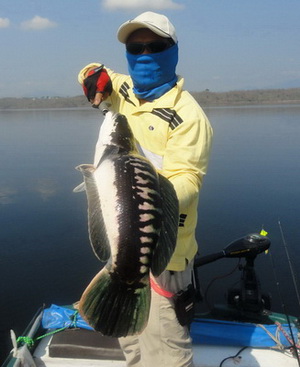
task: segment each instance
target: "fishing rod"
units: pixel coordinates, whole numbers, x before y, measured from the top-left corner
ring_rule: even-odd
[[[295,292],[298,300],[298,304],[300,307],[300,297],[299,293],[298,286],[295,274],[289,253],[288,249],[287,242],[284,235],[280,220],[278,220],[278,223],[281,235],[283,245],[287,257],[290,270],[293,281],[293,286],[294,284]]]
[[[283,245],[287,257],[290,270],[296,295],[298,300],[298,304],[300,307],[300,299],[297,282],[295,275],[295,274],[287,246],[287,242],[284,235],[280,220],[278,220],[278,223],[281,235]],[[290,331],[293,344],[293,348],[296,356],[299,367],[300,367],[300,359],[299,355],[298,350],[294,336],[292,332],[291,324],[289,316],[285,309],[285,304],[283,303],[285,313],[287,318]]]
[[[277,290],[283,312],[285,315],[289,329],[292,341],[292,348],[294,349],[294,353],[298,363],[298,366],[300,367],[300,362],[297,345],[294,336],[292,329],[291,322],[289,315],[287,311],[285,303],[283,299],[282,293],[280,288],[280,284],[275,270],[275,264],[272,255],[271,251],[269,252],[270,258],[270,262],[271,260],[273,274],[276,285]]]

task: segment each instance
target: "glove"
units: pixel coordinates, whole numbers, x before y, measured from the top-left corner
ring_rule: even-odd
[[[107,93],[110,95],[112,92],[112,83],[109,76],[108,76],[107,72],[104,68],[102,64],[101,66],[98,67],[89,71],[88,76],[84,79],[83,86],[84,93],[89,101],[94,100],[95,98],[96,93],[103,93],[101,94]]]

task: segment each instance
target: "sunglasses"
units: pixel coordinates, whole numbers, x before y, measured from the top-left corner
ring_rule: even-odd
[[[134,42],[126,44],[126,50],[131,54],[136,55],[141,54],[147,49],[148,52],[153,53],[158,53],[164,51],[174,45],[174,40],[173,42],[169,41],[162,41],[158,40],[158,41],[147,42],[147,43]]]

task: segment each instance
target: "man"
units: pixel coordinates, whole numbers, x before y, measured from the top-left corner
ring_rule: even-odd
[[[152,295],[151,307],[148,325],[141,335],[120,338],[120,343],[125,355],[128,366],[143,367],[186,367],[193,366],[191,340],[187,325],[181,325],[176,316],[173,296],[188,287],[191,283],[194,256],[197,251],[195,232],[197,221],[197,209],[199,192],[207,167],[212,135],[212,130],[209,122],[202,109],[188,92],[183,90],[183,79],[175,73],[178,57],[178,44],[175,29],[166,16],[150,12],[145,12],[134,19],[124,23],[117,32],[118,40],[126,45],[126,54],[130,76],[118,74],[109,69],[104,69],[102,65],[97,63],[90,64],[81,70],[78,77],[86,95],[95,108],[103,99],[112,104],[112,109],[126,115],[141,152],[150,160],[158,171],[172,182],[178,196],[180,213],[178,235],[175,251],[165,271],[157,278],[151,277]]]

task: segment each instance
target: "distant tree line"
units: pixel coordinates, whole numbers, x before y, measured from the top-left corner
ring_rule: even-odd
[[[256,104],[287,104],[300,103],[300,88],[293,88],[291,89],[280,89],[258,90],[246,90],[222,92],[212,92],[208,90],[200,92],[192,92],[192,94],[199,104],[203,106],[255,105]],[[4,98],[0,99],[0,109],[26,109],[75,108],[91,107],[85,96],[75,96],[73,97],[53,97],[31,98]]]
[[[77,96],[75,97],[52,97],[30,98],[4,98],[0,99],[0,109],[33,109],[66,108],[89,107],[89,104],[85,96]]]
[[[202,92],[196,92],[192,93],[196,100],[202,105],[208,106],[237,105],[271,104],[277,104],[300,103],[300,88],[294,88],[292,89],[281,89],[259,90],[251,90],[231,91],[219,93],[213,92],[206,90]]]

